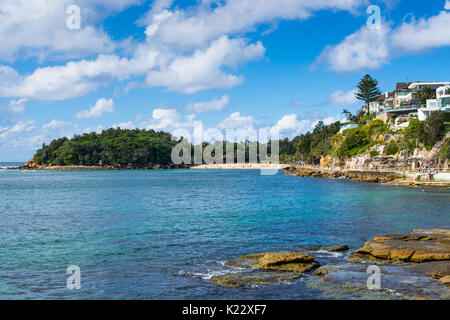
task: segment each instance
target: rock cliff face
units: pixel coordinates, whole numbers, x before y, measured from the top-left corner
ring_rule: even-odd
[[[402,136],[393,134],[374,136],[371,140],[379,142],[364,153],[344,160],[339,159],[328,156],[322,158],[320,162],[321,168],[329,168],[338,167],[353,170],[402,170],[405,164],[405,152],[403,151],[404,143]],[[436,168],[440,168],[444,170],[448,170],[449,166],[448,160],[444,162],[439,162],[439,157],[445,141],[448,138],[450,138],[450,133],[430,150],[418,147],[413,150],[407,150],[406,163],[406,168],[410,170],[416,170],[421,167]],[[393,141],[402,149],[395,155],[386,155],[387,144]],[[379,154],[375,156],[371,156],[371,152]]]

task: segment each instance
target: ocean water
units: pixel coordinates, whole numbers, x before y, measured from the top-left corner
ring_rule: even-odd
[[[258,170],[212,170],[48,172],[1,170],[0,175],[0,299],[290,299],[365,298],[369,293],[365,290],[347,292],[336,286],[323,285],[311,275],[306,275],[294,281],[277,285],[225,288],[209,282],[210,276],[239,271],[223,265],[225,260],[245,254],[268,251],[289,250],[315,244],[346,244],[354,249],[362,246],[366,240],[378,234],[408,232],[416,228],[450,228],[450,193],[448,189],[429,189],[358,183],[350,181],[291,177],[285,175],[261,176]],[[68,265],[78,265],[81,271],[81,290],[69,290],[66,286]],[[332,263],[349,266],[345,255],[314,252],[320,264]],[[392,282],[404,283],[413,276],[386,269]],[[403,298],[389,291],[372,296],[378,298]],[[415,278],[425,283],[415,287],[437,286],[436,280]],[[355,273],[351,273],[355,282],[362,282]]]
[[[10,168],[16,168],[21,166],[25,164],[24,162],[0,162],[0,170],[4,170]]]

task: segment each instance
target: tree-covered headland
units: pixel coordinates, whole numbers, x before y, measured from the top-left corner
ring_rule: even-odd
[[[367,74],[359,83],[356,97],[365,103],[355,114],[346,109],[342,110],[346,119],[345,123],[337,122],[326,125],[322,122],[318,122],[314,129],[291,139],[278,140],[279,145],[280,163],[290,163],[301,161],[308,164],[318,164],[321,158],[329,156],[343,161],[351,157],[369,153],[371,157],[382,155],[388,156],[397,155],[406,148],[410,154],[416,149],[431,150],[435,145],[443,140],[450,127],[450,113],[435,112],[425,121],[410,118],[408,127],[399,129],[394,127],[395,119],[390,118],[385,122],[368,113],[368,105],[380,92],[377,86],[378,82]],[[111,128],[100,133],[92,133],[76,136],[72,139],[62,138],[54,140],[48,145],[44,144],[35,154],[34,161],[40,165],[71,166],[75,165],[150,168],[156,165],[167,166],[172,165],[172,149],[182,141],[173,141],[170,133],[139,129],[129,130]],[[256,146],[259,152],[263,146],[269,157],[271,153],[272,141],[266,145],[256,142],[244,141],[240,143],[223,142],[223,162],[226,162],[227,148],[232,149],[235,163],[242,159],[242,153],[245,153],[245,161],[249,161],[250,149]],[[438,162],[444,162],[450,158],[450,142],[447,138],[442,144]],[[193,157],[195,148],[200,148],[202,153],[211,145],[205,142],[198,146],[188,145]],[[425,100],[433,95],[426,88],[418,95]],[[346,130],[341,130],[346,125],[352,125]],[[190,163],[195,163],[192,157]],[[383,150],[381,155],[379,150]]]

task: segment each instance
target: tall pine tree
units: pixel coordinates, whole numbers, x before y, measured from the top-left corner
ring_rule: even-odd
[[[358,90],[355,95],[358,100],[361,100],[365,102],[366,106],[366,112],[368,112],[368,108],[369,102],[373,101],[373,99],[377,97],[381,92],[378,87],[378,81],[374,79],[368,74],[366,74],[360,81],[357,87],[359,89]]]

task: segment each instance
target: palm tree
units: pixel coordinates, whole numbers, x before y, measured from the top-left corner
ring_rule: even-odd
[[[421,101],[420,107],[421,106],[426,105],[426,101],[429,99],[434,99],[436,98],[436,94],[434,90],[429,86],[425,86],[417,92],[415,93],[415,97]]]

